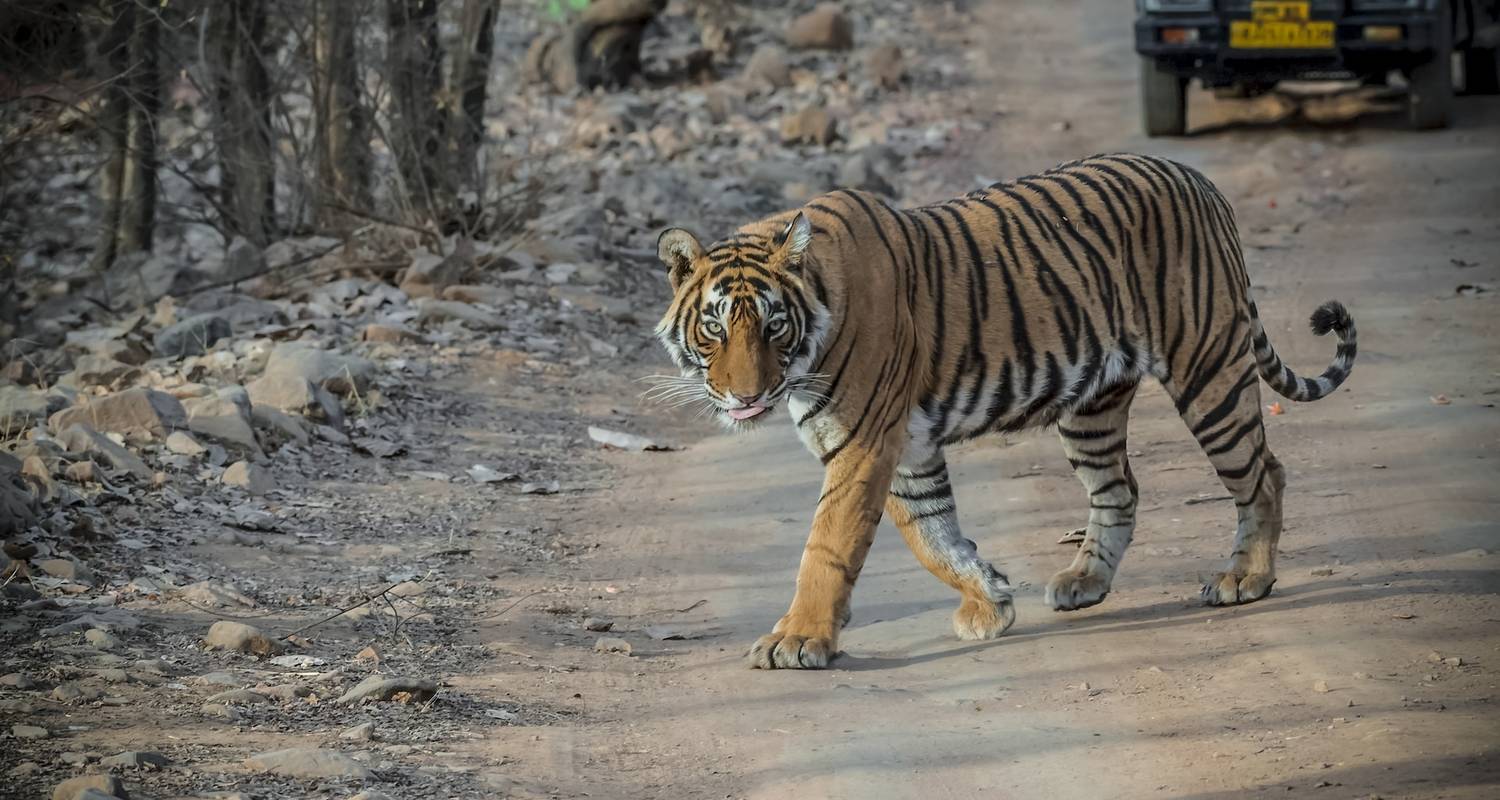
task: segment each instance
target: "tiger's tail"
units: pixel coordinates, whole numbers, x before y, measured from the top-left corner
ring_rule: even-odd
[[[1299,378],[1278,356],[1268,339],[1254,304],[1250,305],[1252,341],[1260,375],[1271,388],[1284,397],[1296,401],[1313,401],[1323,398],[1338,388],[1351,373],[1357,350],[1355,325],[1344,305],[1336,300],[1323,303],[1310,317],[1310,326],[1313,334],[1321,336],[1334,331],[1339,341],[1334,360],[1317,378]]]

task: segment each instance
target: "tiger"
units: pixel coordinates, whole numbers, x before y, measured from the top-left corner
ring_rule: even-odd
[[[1127,418],[1137,388],[1148,374],[1164,388],[1236,503],[1237,527],[1228,563],[1201,586],[1202,599],[1212,605],[1243,604],[1266,597],[1273,586],[1287,472],[1269,448],[1261,414],[1260,380],[1291,401],[1313,401],[1333,393],[1350,375],[1356,354],[1355,324],[1342,302],[1324,302],[1309,318],[1313,334],[1337,334],[1336,358],[1317,378],[1298,377],[1273,350],[1252,298],[1233,211],[1222,193],[1198,170],[1162,157],[1105,153],[934,204],[898,210],[876,194],[840,189],[743,227],[708,247],[682,227],[661,231],[656,245],[674,295],[655,333],[681,374],[667,377],[666,394],[696,404],[737,432],[764,424],[784,402],[802,442],[824,465],[824,479],[788,611],[747,652],[751,668],[824,669],[838,653],[839,634],[850,618],[849,598],[882,517],[887,514],[921,564],[961,596],[951,624],[959,640],[989,640],[1003,634],[1016,620],[1013,584],[961,532],[944,448],[977,436],[1056,426],[1065,456],[1089,498],[1088,522],[1075,558],[1045,584],[1044,604],[1059,612],[1086,608],[1104,600],[1135,529],[1139,491],[1127,453]]]

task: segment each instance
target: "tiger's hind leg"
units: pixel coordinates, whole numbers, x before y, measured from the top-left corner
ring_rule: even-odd
[[[1185,388],[1163,383],[1177,402],[1180,413],[1213,465],[1221,481],[1237,503],[1238,522],[1232,553],[1225,569],[1209,578],[1201,589],[1204,601],[1212,605],[1228,605],[1252,602],[1269,594],[1276,580],[1275,558],[1283,523],[1282,494],[1286,484],[1284,468],[1268,448],[1261,414],[1259,378],[1252,358],[1248,354],[1215,373],[1197,393],[1187,398]]]
[[[1063,611],[1085,608],[1101,602],[1109,592],[1115,572],[1133,536],[1138,492],[1127,458],[1127,426],[1130,406],[1137,386],[1132,383],[1107,392],[1059,418],[1058,431],[1067,457],[1076,475],[1089,494],[1090,512],[1082,543],[1071,565],[1053,576],[1046,586],[1045,600],[1054,610]]]
[[[945,461],[940,450],[912,442],[897,471],[886,504],[887,512],[920,562],[939,579],[960,592],[963,598],[953,617],[953,627],[960,640],[983,640],[996,638],[1015,622],[1015,613],[1011,587],[1006,576],[978,556],[976,543],[963,536],[958,526],[957,513]]]

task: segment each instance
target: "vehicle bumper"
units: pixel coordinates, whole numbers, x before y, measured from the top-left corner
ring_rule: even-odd
[[[1229,47],[1231,17],[1216,15],[1154,15],[1138,17],[1135,24],[1136,51],[1187,77],[1218,78],[1257,76],[1272,79],[1288,79],[1305,75],[1360,74],[1408,66],[1424,61],[1434,49],[1438,22],[1437,15],[1363,13],[1346,15],[1336,20],[1333,47],[1324,49],[1250,49]],[[1191,28],[1197,30],[1197,41],[1176,43],[1163,41],[1162,30],[1170,28]],[[1401,36],[1387,42],[1367,39],[1364,32],[1368,26],[1400,27]]]

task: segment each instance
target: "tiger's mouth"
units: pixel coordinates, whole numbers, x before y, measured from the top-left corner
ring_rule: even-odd
[[[775,407],[774,403],[757,402],[751,405],[732,408],[723,408],[722,412],[733,427],[748,427],[759,423],[770,415]]]

